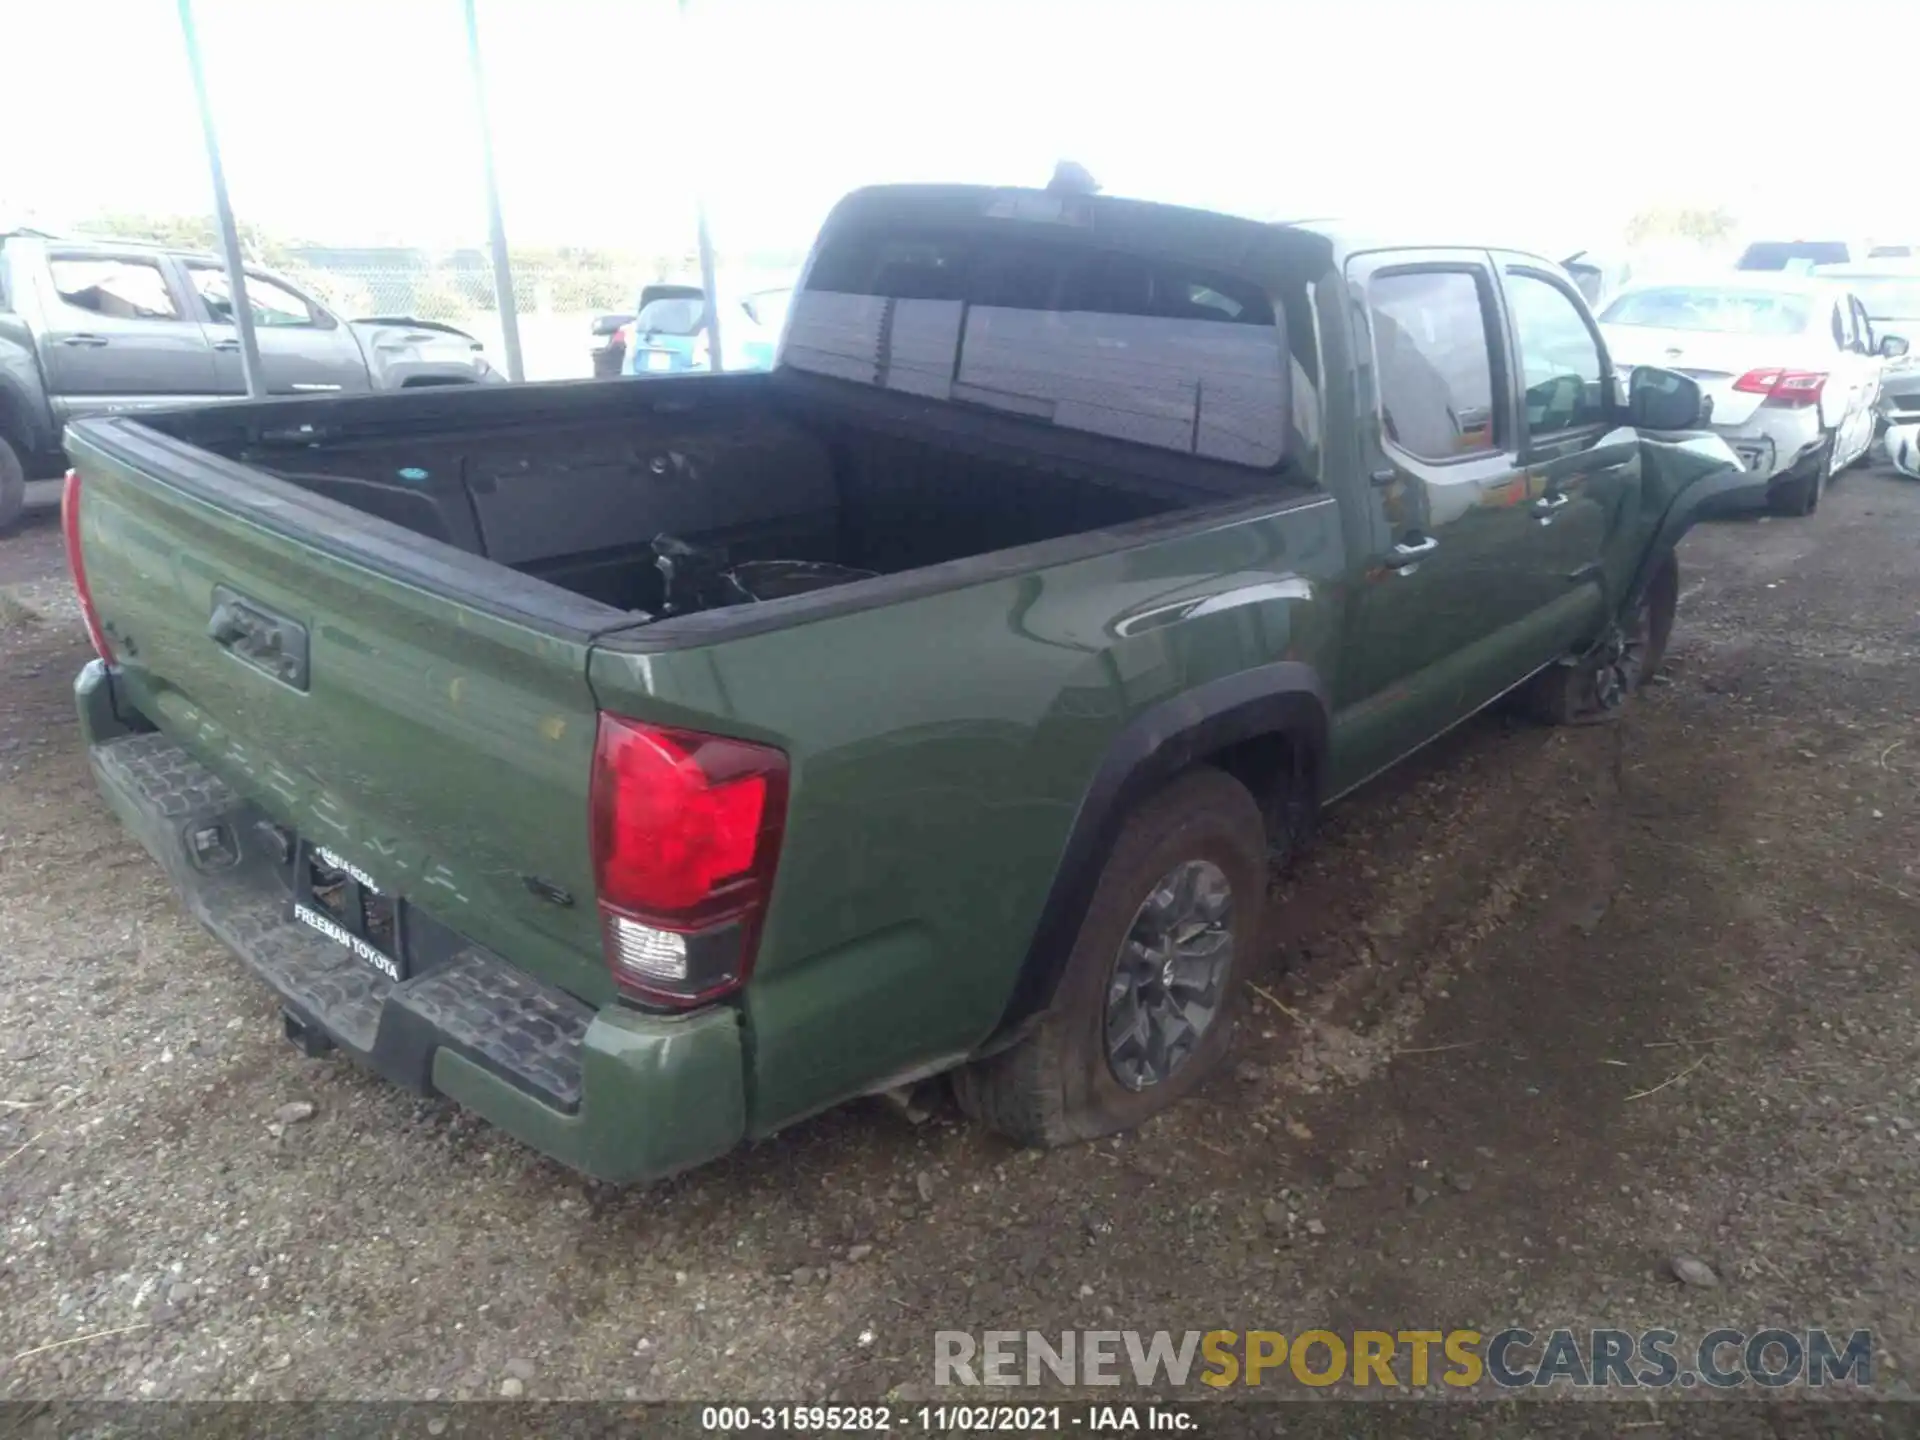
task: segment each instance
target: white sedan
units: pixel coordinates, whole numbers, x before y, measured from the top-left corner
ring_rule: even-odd
[[[1775,508],[1798,515],[1813,511],[1833,476],[1866,455],[1872,447],[1883,357],[1905,353],[1905,341],[1889,336],[1874,347],[1866,313],[1857,296],[1834,282],[1769,272],[1741,272],[1693,282],[1632,285],[1615,295],[1598,316],[1611,356],[1621,371],[1642,364],[1677,370],[1695,379],[1712,402],[1711,424],[1755,476],[1768,482],[1768,497]]]

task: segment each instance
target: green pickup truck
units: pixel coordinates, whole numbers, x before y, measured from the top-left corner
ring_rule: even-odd
[[[844,199],[817,239],[771,372],[236,403],[75,423],[63,516],[75,583],[98,656],[77,679],[78,709],[101,791],[207,926],[277,992],[288,1036],[311,1055],[338,1048],[397,1082],[458,1101],[545,1153],[611,1182],[667,1175],[842,1101],[950,1072],[964,1107],[1024,1143],[1054,1143],[1132,1125],[1193,1090],[1222,1055],[1260,946],[1269,864],[1302,842],[1320,808],[1508,691],[1563,722],[1606,717],[1658,660],[1675,607],[1674,545],[1707,502],[1746,485],[1684,376],[1642,368],[1623,386],[1579,293],[1553,264],[1521,253],[1387,240],[1090,195],[968,187],[878,187]]]

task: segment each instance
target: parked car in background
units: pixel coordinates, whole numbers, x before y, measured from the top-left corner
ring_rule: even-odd
[[[1920,479],[1920,422],[1905,422],[1889,426],[1884,441],[1885,452],[1889,462],[1898,473],[1909,478]]]
[[[1592,251],[1580,250],[1562,259],[1561,264],[1590,306],[1598,309],[1620,288],[1631,280],[1632,266],[1621,258],[1604,256]]]
[[[695,287],[690,294],[664,296],[649,301],[623,329],[625,350],[624,375],[653,375],[717,370],[762,370],[771,368],[778,329],[768,327],[760,318],[761,308],[772,310],[782,292],[770,291],[743,297],[722,292],[719,298],[722,363],[716,367],[712,362],[703,291]]]
[[[632,319],[632,312],[603,314],[595,317],[591,323],[592,342],[590,349],[593,377],[598,378],[609,378],[620,374],[624,355],[624,338],[622,327]]]
[[[1804,273],[1819,265],[1844,264],[1867,257],[1869,246],[1858,241],[1797,239],[1788,241],[1770,240],[1755,241],[1747,245],[1735,264],[1735,269],[1749,271],[1782,271]]]
[[[1816,274],[1848,288],[1861,299],[1873,332],[1870,348],[1877,348],[1881,337],[1894,334],[1908,342],[1908,353],[1886,360],[1877,407],[1879,427],[1920,421],[1920,263],[1882,259],[1852,266],[1822,267]]]
[[[246,394],[226,269],[213,255],[121,240],[62,239],[29,232],[0,236],[0,526],[10,522],[26,504],[54,503],[65,462],[61,436],[69,420]],[[490,366],[477,339],[448,325],[400,316],[350,322],[282,276],[248,267],[247,288],[266,386],[271,394],[339,394],[504,379]]]
[[[772,369],[778,344],[794,294],[792,288],[782,287],[755,292],[744,299],[743,306],[754,328],[745,337],[743,353],[744,369]]]
[[[630,311],[597,316],[592,323],[592,333],[595,339],[591,352],[594,378],[612,378],[623,374],[630,332],[628,326],[635,316],[656,300],[679,298],[699,299],[704,293],[700,285],[679,283],[656,283],[642,287]]]
[[[1734,273],[1692,283],[1651,284],[1624,289],[1601,311],[1600,322],[1616,364],[1669,367],[1697,380],[1712,402],[1711,425],[1733,448],[1750,474],[1766,482],[1770,502],[1785,513],[1810,514],[1834,474],[1867,454],[1875,437],[1875,411],[1883,359],[1905,355],[1906,341],[1890,336],[1874,345],[1870,321],[1858,296],[1831,282],[1802,276]]]

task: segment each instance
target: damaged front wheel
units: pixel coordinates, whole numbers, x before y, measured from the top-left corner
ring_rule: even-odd
[[[1678,560],[1670,555],[1651,579],[1639,602],[1590,649],[1537,675],[1520,693],[1524,709],[1544,723],[1559,725],[1603,723],[1619,715],[1628,697],[1655,674],[1663,661],[1676,610],[1678,591]]]

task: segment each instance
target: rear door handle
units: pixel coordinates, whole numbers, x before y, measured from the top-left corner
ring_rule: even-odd
[[[1433,537],[1427,536],[1411,542],[1405,541],[1396,543],[1386,561],[1387,567],[1395,569],[1404,569],[1414,566],[1420,560],[1437,550],[1439,541]]]
[[[212,347],[215,352],[230,353],[239,351],[240,345],[237,339],[223,339],[214,342]]]
[[[109,341],[105,337],[89,333],[76,333],[62,338],[60,343],[66,346],[84,348],[99,348],[108,345]]]

